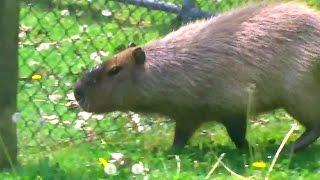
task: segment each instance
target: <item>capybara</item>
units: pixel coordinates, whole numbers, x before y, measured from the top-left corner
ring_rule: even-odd
[[[176,122],[174,139],[172,147],[176,149],[183,148],[194,132],[203,122],[216,121],[223,124],[232,140],[238,148],[247,147],[248,143],[245,136],[247,124],[246,119],[250,93],[247,88],[254,85],[254,89],[252,105],[256,114],[279,108],[283,108],[306,128],[305,132],[296,140],[292,147],[294,151],[302,149],[315,141],[320,136],[320,14],[302,3],[285,2],[287,3],[262,3],[252,5],[205,20],[200,20],[186,25],[160,39],[142,46],[130,47],[90,71],[77,82],[74,94],[81,107],[86,111],[99,113],[110,112],[115,110],[154,113],[159,113],[172,118]]]

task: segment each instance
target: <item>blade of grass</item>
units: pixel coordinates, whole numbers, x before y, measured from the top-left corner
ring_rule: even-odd
[[[220,163],[223,158],[224,158],[225,154],[226,153],[222,153],[219,157],[217,161],[212,167],[208,174],[206,175],[205,179],[209,179],[210,177],[216,169]]]
[[[230,172],[230,174],[240,179],[241,179],[245,180],[254,178],[254,176],[246,177],[243,176],[238,174],[237,173],[233,171],[221,161],[221,165],[229,172]]]
[[[254,96],[256,85],[254,84],[250,84],[247,89],[248,93],[248,100],[246,116],[247,117],[247,121],[251,121],[249,120],[251,119],[253,114],[254,114]],[[250,162],[253,162],[254,159],[253,148],[250,144],[249,146],[249,150]],[[250,131],[250,127],[247,122],[247,131]],[[251,143],[255,144],[254,139],[253,139]],[[254,132],[253,130],[252,132]]]
[[[284,146],[294,131],[295,130],[297,129],[297,124],[293,124],[291,128],[282,141],[276,153],[268,170],[267,174],[265,178],[265,180],[268,180],[270,175],[277,160]]]
[[[0,145],[2,148],[6,157],[9,162],[11,169],[15,176],[16,174],[17,176],[17,173],[12,161],[12,160],[6,147],[3,140],[2,136],[0,134]]]
[[[176,174],[177,172],[177,177],[179,177],[181,169],[181,161],[179,156],[177,155],[175,155],[175,157],[177,165],[177,170]]]

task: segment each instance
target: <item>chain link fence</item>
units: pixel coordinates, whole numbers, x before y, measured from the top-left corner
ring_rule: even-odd
[[[106,115],[94,115],[80,111],[73,97],[73,87],[76,80],[84,70],[101,62],[116,53],[126,48],[129,43],[142,44],[162,36],[176,28],[182,23],[198,17],[208,17],[212,13],[226,10],[219,0],[198,1],[194,5],[194,1],[170,0],[166,1],[136,0],[121,0],[117,1],[109,0],[25,0],[21,2],[19,44],[19,84],[18,105],[19,113],[15,114],[14,119],[18,126],[19,148],[33,147],[40,148],[50,148],[62,143],[76,143],[97,140],[103,136],[111,136],[116,133],[140,132],[152,128],[151,122],[163,122],[168,120],[157,117],[146,117],[131,113],[122,113],[116,112]],[[240,5],[245,1],[239,1]]]

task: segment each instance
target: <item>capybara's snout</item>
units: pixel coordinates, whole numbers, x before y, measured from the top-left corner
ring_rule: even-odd
[[[77,102],[81,102],[81,101],[84,97],[85,93],[84,93],[85,91],[82,85],[82,84],[81,80],[78,80],[74,89],[74,96]]]

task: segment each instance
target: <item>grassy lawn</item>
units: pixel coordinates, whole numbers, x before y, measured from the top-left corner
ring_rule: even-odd
[[[50,7],[46,1],[29,0],[27,4],[22,2],[20,16],[21,28],[19,50],[20,54],[19,59],[20,76],[18,100],[18,108],[22,118],[17,122],[19,143],[19,166],[0,173],[0,179],[140,179],[204,179],[222,154],[224,154],[222,161],[225,167],[221,163],[212,173],[211,178],[218,179],[240,179],[245,177],[255,179],[264,179],[267,175],[268,169],[282,140],[295,121],[283,111],[279,110],[259,116],[250,122],[248,133],[248,138],[253,148],[253,152],[249,154],[243,154],[237,150],[228,137],[224,127],[215,123],[207,123],[197,131],[191,140],[190,144],[177,156],[172,155],[168,150],[171,144],[174,123],[163,117],[140,115],[138,119],[136,114],[116,112],[99,116],[81,112],[74,106],[74,100],[71,95],[74,83],[78,76],[82,74],[84,69],[91,67],[125,48],[131,42],[142,44],[154,39],[158,38],[171,31],[176,27],[175,15],[122,4],[111,1],[98,0],[94,1],[84,0],[53,0]],[[270,179],[320,179],[320,143],[315,143],[303,152],[293,155],[285,152],[281,154],[270,175]],[[223,12],[245,4],[248,0],[229,0],[213,1],[199,0],[199,4],[203,9],[215,12]],[[103,158],[115,165],[117,169],[114,175],[105,174],[103,165],[99,162],[98,158]],[[304,130],[301,126],[289,139],[289,144],[293,142]],[[320,7],[320,0],[309,0],[310,5]],[[254,167],[253,162],[265,162],[266,167]],[[140,173],[136,174],[132,173],[132,167],[140,167]],[[118,160],[115,153],[122,153],[122,157]],[[181,4],[181,0],[171,0],[170,2]],[[41,75],[37,79],[34,75]],[[111,168],[110,164],[106,166]]]

